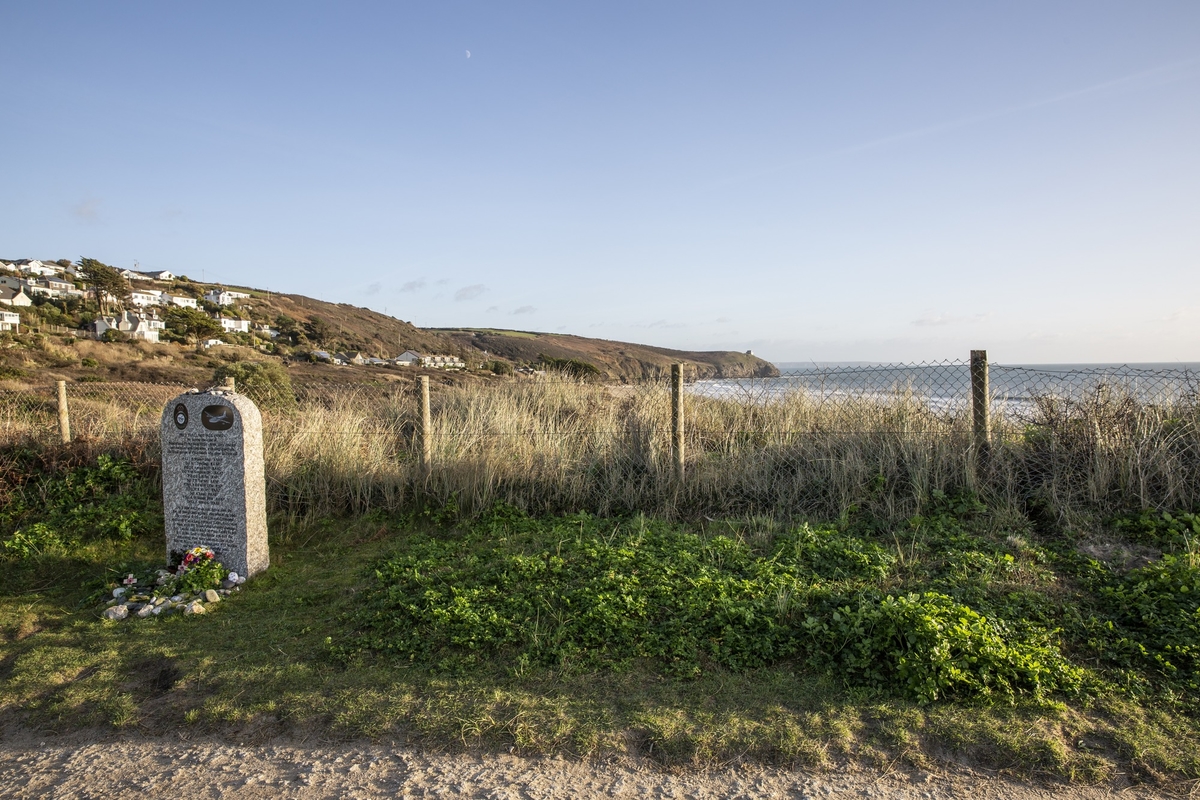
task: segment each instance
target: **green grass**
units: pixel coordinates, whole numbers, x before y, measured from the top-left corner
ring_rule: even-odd
[[[583,755],[637,754],[670,765],[711,765],[743,759],[821,769],[844,763],[932,768],[948,758],[1023,776],[1093,782],[1125,776],[1161,784],[1200,778],[1200,724],[1188,682],[1195,668],[1170,647],[1184,640],[1177,579],[1169,603],[1151,605],[1178,627],[1163,637],[1120,615],[1155,596],[1164,565],[1176,579],[1191,537],[1179,526],[1151,516],[1135,534],[1176,556],[1119,573],[1079,555],[1070,531],[1040,530],[1021,518],[999,518],[968,499],[934,498],[921,517],[891,522],[850,514],[831,524],[786,524],[765,518],[687,525],[646,519],[528,518],[504,509],[473,521],[455,519],[451,510],[411,518],[374,514],[351,519],[272,520],[272,567],[206,616],[104,622],[94,607],[108,580],[163,558],[161,530],[113,531],[0,561],[0,722],[51,731],[85,728],[216,734],[248,742],[275,736],[370,738],[440,747]],[[832,619],[832,609],[858,601],[932,593],[947,598],[924,612],[958,608],[952,620],[976,621],[960,609],[1003,622],[1001,646],[989,657],[1064,659],[1075,678],[1034,687],[1016,680],[1003,692],[984,681],[953,682],[937,699],[813,649],[808,618]],[[919,663],[937,663],[937,652],[965,652],[952,641],[924,640],[899,617],[883,616],[853,641],[879,636]],[[59,512],[53,477],[29,480],[9,493],[46,496],[46,504],[29,503],[1,534]],[[116,480],[122,495],[153,497],[153,476]],[[885,648],[869,662],[884,670],[898,667]],[[91,505],[101,508],[110,498],[94,478]],[[455,587],[474,604],[457,604],[437,587]],[[1126,590],[1115,609],[1102,589]],[[529,622],[558,610],[558,626]],[[748,619],[756,636],[738,638]],[[671,625],[680,614],[692,614],[686,626]]]

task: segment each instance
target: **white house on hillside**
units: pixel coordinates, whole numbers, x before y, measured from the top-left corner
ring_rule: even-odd
[[[233,305],[238,299],[249,299],[250,295],[246,293],[224,290],[212,289],[204,295],[204,299],[215,304],[223,306],[228,305]]]
[[[59,275],[63,273],[64,268],[55,264],[44,264],[36,259],[17,266],[18,270],[26,274],[42,277]]]
[[[165,323],[154,317],[144,317],[129,311],[125,311],[120,316],[112,317],[100,317],[85,327],[95,339],[101,339],[107,331],[114,329],[126,334],[131,338],[155,343],[159,342],[159,331],[163,329]]]
[[[0,311],[0,331],[6,331],[19,332],[20,315],[16,312],[4,311]]]
[[[250,322],[247,320],[218,317],[218,320],[226,332],[249,333]]]
[[[8,286],[0,286],[0,304],[17,307],[28,306],[32,306],[32,301],[30,297],[24,293],[23,289],[19,288],[14,289]]]
[[[152,292],[132,291],[129,296],[130,301],[133,305],[141,307],[156,306],[161,305],[162,301],[162,293],[156,292]]]
[[[159,271],[144,271],[134,272],[132,276],[135,279],[145,279],[157,281],[168,282],[175,280],[176,275],[166,270]]]
[[[398,365],[407,366],[415,364],[419,366],[423,358],[421,354],[411,350],[407,350],[392,361]]]
[[[172,305],[180,307],[196,309],[198,306],[197,299],[189,297],[176,295],[171,295],[164,292],[161,296],[163,305]]]

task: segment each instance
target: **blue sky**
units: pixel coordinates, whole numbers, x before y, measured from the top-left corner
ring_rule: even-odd
[[[486,326],[564,332],[692,349],[748,349],[776,361],[963,359],[972,347],[1008,362],[1200,360],[1200,9],[1196,2],[1039,2],[782,3],[7,3],[0,6],[4,51],[0,66],[0,257],[73,258],[82,256],[367,306],[423,326]]]

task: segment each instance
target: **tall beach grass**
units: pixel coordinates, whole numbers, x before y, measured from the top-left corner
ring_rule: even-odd
[[[832,401],[801,389],[764,399],[685,396],[685,481],[674,482],[669,429],[670,398],[666,384],[614,385],[547,379],[511,381],[489,386],[437,387],[432,400],[433,469],[427,476],[421,468],[417,397],[407,383],[301,391],[297,406],[281,410],[264,397],[264,432],[270,508],[299,516],[408,510],[425,504],[452,505],[468,515],[503,501],[537,514],[584,510],[603,515],[639,512],[674,517],[765,515],[835,517],[854,507],[887,517],[910,516],[935,492],[973,491],[992,506],[1024,511],[1033,503],[1060,512],[1103,512],[1132,507],[1191,508],[1200,505],[1200,412],[1192,399],[1150,404],[1116,384],[1100,385],[1069,401],[1046,394],[1016,411],[997,405],[991,447],[983,454],[973,447],[969,409],[937,408],[904,388]],[[160,408],[180,388],[97,384],[72,388],[71,414],[78,447],[155,454]],[[57,436],[52,395],[0,392],[0,432],[6,443],[48,446]]]

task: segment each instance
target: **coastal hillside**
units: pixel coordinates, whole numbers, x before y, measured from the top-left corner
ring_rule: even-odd
[[[23,379],[204,381],[215,364],[244,359],[281,359],[293,373],[315,381],[357,382],[385,380],[432,366],[455,366],[456,370],[438,370],[449,381],[469,380],[471,375],[496,377],[522,372],[563,372],[577,377],[622,381],[646,380],[668,374],[672,363],[683,362],[688,377],[765,377],[779,374],[774,365],[749,353],[718,351],[684,351],[562,334],[491,329],[423,329],[401,319],[364,308],[298,295],[201,282],[167,272],[141,273],[108,267],[93,260],[42,262],[21,259],[2,265],[8,292],[21,300],[10,308],[21,320],[15,347],[0,350],[0,378]],[[28,333],[51,334],[32,347],[19,345]],[[395,359],[407,353],[431,358],[401,366]],[[107,271],[103,304],[96,282]]]

